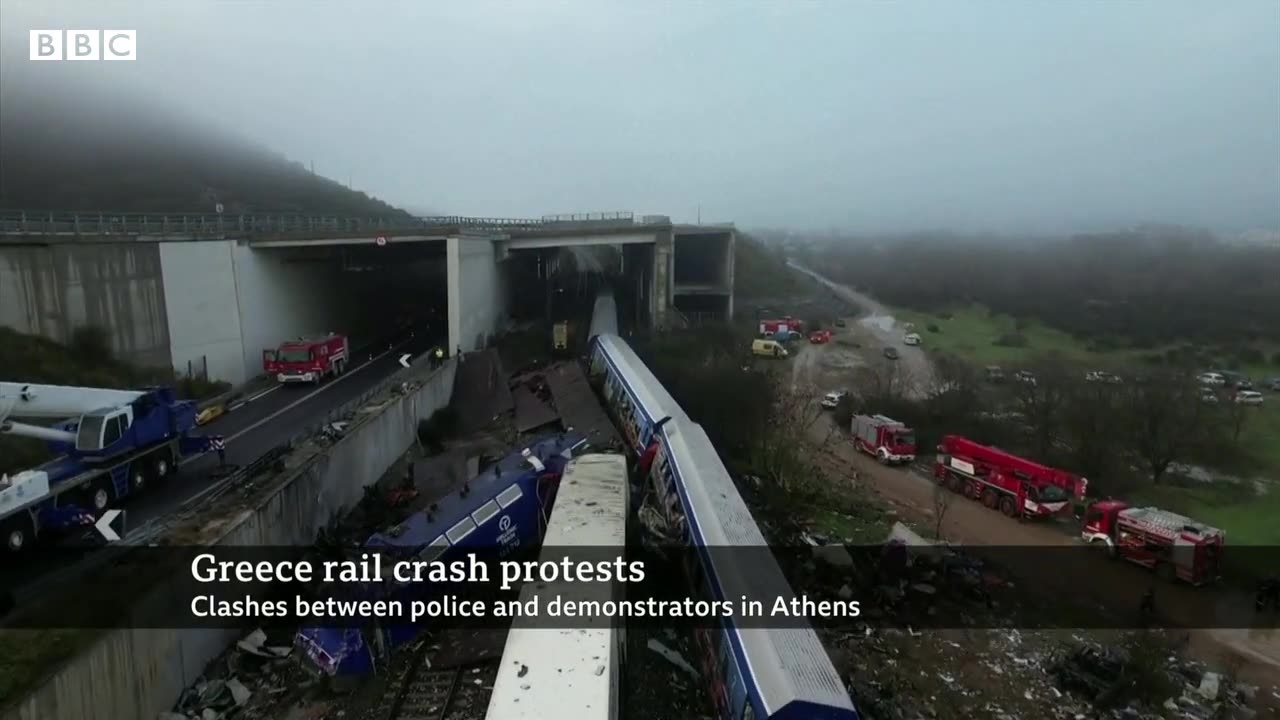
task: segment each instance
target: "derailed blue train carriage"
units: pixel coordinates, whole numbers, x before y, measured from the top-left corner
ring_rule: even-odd
[[[397,559],[450,562],[474,554],[507,557],[540,545],[560,476],[569,460],[586,446],[586,438],[580,434],[566,433],[542,438],[523,449],[511,453],[469,481],[463,489],[437,501],[430,508],[414,513],[394,528],[372,535],[363,545],[364,550],[383,553]],[[372,622],[359,627],[303,627],[297,634],[297,643],[318,671],[331,677],[354,677],[372,673],[378,660],[416,637],[423,629],[420,624]],[[388,576],[383,583],[362,586],[360,594],[368,599],[431,600],[445,595],[451,587],[444,583],[398,583]]]
[[[653,490],[665,523],[695,549],[685,570],[692,590],[707,601],[736,600],[741,596],[790,598],[793,593],[777,562],[742,567],[725,548],[767,546],[764,538],[703,429],[687,417],[629,346],[617,336],[601,335],[592,341],[592,371],[627,440],[640,459],[640,471]],[[703,670],[712,686],[713,702],[720,720],[857,720],[860,716],[816,633],[810,627],[778,629],[739,627],[733,618],[725,618],[718,629],[700,631],[697,637]]]

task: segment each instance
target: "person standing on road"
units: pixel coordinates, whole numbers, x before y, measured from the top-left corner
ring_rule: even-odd
[[[463,353],[460,344],[456,348],[456,352],[455,357],[458,358],[459,362],[463,362]]]
[[[433,358],[434,362],[434,366],[438,368],[442,365],[444,359],[444,355],[442,347],[437,346],[434,352]]]
[[[220,435],[212,437],[213,447],[217,453],[220,467],[226,467],[225,446],[225,439]]]

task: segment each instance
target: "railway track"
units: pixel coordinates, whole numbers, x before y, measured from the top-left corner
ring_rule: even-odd
[[[425,657],[418,656],[406,671],[399,685],[385,694],[383,705],[385,712],[378,714],[386,720],[444,720],[456,695],[462,671],[461,667],[433,670]]]

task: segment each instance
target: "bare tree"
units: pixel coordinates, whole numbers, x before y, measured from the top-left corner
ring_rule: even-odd
[[[974,415],[981,409],[981,382],[975,369],[957,357],[944,353],[934,358],[934,370],[924,389],[925,400],[931,413],[948,424],[958,425]]]
[[[1207,404],[1201,400],[1200,389],[1188,371],[1173,371],[1129,385],[1125,394],[1128,435],[1134,448],[1145,463],[1153,483],[1159,483],[1171,464],[1187,455],[1207,425],[1210,413]]]
[[[1014,398],[1033,437],[1035,455],[1046,459],[1052,451],[1055,439],[1060,435],[1065,420],[1064,410],[1076,381],[1063,363],[1058,358],[1045,358],[1033,363],[1034,373],[1032,379],[1015,382]]]
[[[1238,445],[1240,436],[1248,422],[1252,408],[1242,403],[1236,402],[1233,393],[1226,393],[1224,398],[1222,398],[1224,407],[1223,412],[1226,422],[1225,426],[1230,432],[1230,437],[1233,444]]]
[[[933,486],[934,537],[939,540],[943,539],[942,529],[946,514],[952,502],[957,496],[957,495],[936,482]]]

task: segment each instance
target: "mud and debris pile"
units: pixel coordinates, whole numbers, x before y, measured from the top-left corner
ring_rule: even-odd
[[[876,546],[849,546],[852,531],[820,533],[795,518],[778,522],[761,521],[761,528],[779,556],[795,593],[809,596],[861,600],[864,612],[861,621],[814,625],[864,717],[873,719],[966,718],[1089,720],[1246,720],[1280,716],[1280,689],[1249,685],[1185,657],[1186,636],[1163,630],[1032,630],[1004,628],[990,621],[1039,598],[1002,571],[957,547],[935,545],[899,522]],[[1071,622],[1042,622],[1040,627],[1060,627]]]

